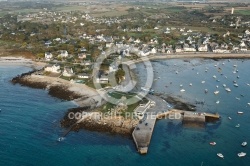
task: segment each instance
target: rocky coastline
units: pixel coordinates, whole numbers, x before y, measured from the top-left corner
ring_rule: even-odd
[[[92,99],[101,103],[103,102],[101,98],[96,91],[91,88],[87,87],[86,85],[82,85],[73,83],[73,84],[69,81],[63,80],[59,78],[53,78],[45,76],[38,75],[39,71],[35,70],[14,77],[11,81],[14,84],[18,84],[32,88],[39,89],[43,89],[48,91],[48,94],[59,99],[69,101],[73,100],[77,103],[81,103],[78,107],[69,109],[65,114],[64,118],[60,122],[60,126],[71,131],[79,131],[80,129],[84,129],[92,131],[106,132],[114,134],[126,135],[130,136],[135,126],[138,122],[138,120],[132,119],[126,119],[121,116],[111,116],[103,115],[99,110],[98,104],[94,105],[89,104]],[[96,116],[91,116],[84,120],[78,123],[76,122],[80,119],[69,119],[68,114],[71,112],[75,114],[78,113],[82,113],[83,111],[86,112],[98,114],[98,117],[102,117],[97,119],[96,120]]]
[[[39,71],[34,70],[26,73],[24,73],[13,78],[11,81],[14,84],[18,84],[32,88],[39,89],[44,89],[48,90],[48,94],[52,96],[60,99],[69,101],[72,100],[82,97],[81,95],[71,91],[65,86],[63,85],[53,85],[48,82],[42,82],[36,81],[33,79],[32,78],[32,74],[34,74]]]

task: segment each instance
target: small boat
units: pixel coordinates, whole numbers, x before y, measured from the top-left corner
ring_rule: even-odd
[[[236,97],[236,100],[240,100],[240,98]]]
[[[218,84],[216,87],[217,88],[219,88]]]
[[[205,89],[205,93],[208,93],[208,89]]]
[[[247,86],[250,86],[249,82],[248,84],[247,82]]]
[[[218,82],[220,82],[220,80],[215,80]]]
[[[225,88],[225,89],[227,92],[231,92],[231,89],[229,88]]]
[[[206,73],[208,70],[205,70]]]
[[[185,92],[185,89],[181,89],[180,92]]]
[[[222,153],[217,153],[217,156],[224,159],[224,157]]]
[[[200,72],[197,72],[197,76],[199,73]]]
[[[234,127],[239,128],[240,126],[240,124],[238,124]]]
[[[236,87],[238,87],[238,84],[236,83],[233,85]]]
[[[226,87],[226,84],[223,84],[223,87]]]
[[[223,76],[226,78],[227,80],[227,76]]]
[[[232,118],[230,117],[227,118],[230,120],[232,120]]]
[[[246,103],[249,105],[250,107],[250,103]]]
[[[181,85],[180,83],[180,87],[183,87],[182,83]]]
[[[241,153],[238,153],[238,157],[245,157],[246,155],[247,154],[243,152],[239,152]]]
[[[212,77],[216,79],[216,76],[215,75]]]
[[[201,81],[202,84],[206,83],[204,82],[206,81]]]
[[[247,142],[244,142],[241,144],[244,148],[247,144]]]
[[[236,77],[239,79],[239,76]]]
[[[64,137],[60,137],[56,140],[59,142],[63,141],[65,138]]]
[[[219,91],[215,91],[214,93],[215,95],[219,94]]]
[[[237,67],[237,65],[233,65],[233,67]]]
[[[243,114],[245,112],[240,111],[236,112],[239,114]]]
[[[219,99],[217,102],[216,100],[216,104],[219,104],[220,103]]]
[[[178,71],[174,72],[177,74],[178,74]]]
[[[233,83],[236,83],[236,81],[233,81]]]
[[[190,83],[189,86],[192,86],[192,83]]]
[[[216,144],[216,142],[210,142],[209,144],[213,146],[217,145]]]

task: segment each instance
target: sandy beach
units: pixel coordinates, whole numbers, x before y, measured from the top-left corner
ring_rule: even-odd
[[[21,57],[7,56],[5,57],[0,57],[0,65],[3,66],[9,66],[18,65],[27,66],[37,70],[42,69],[46,64],[47,63],[41,62],[37,62],[30,59],[24,58],[20,56]]]

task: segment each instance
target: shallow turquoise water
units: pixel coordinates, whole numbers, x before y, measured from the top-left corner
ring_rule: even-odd
[[[0,157],[1,165],[166,165],[175,166],[182,165],[199,166],[203,161],[203,166],[228,165],[237,165],[248,166],[250,162],[250,153],[249,146],[244,148],[240,146],[242,141],[249,141],[250,135],[249,131],[250,125],[250,109],[247,104],[250,100],[249,96],[250,88],[246,84],[250,79],[248,72],[250,61],[243,62],[234,60],[230,62],[224,60],[225,64],[222,68],[222,62],[205,61],[203,65],[199,65],[200,61],[195,60],[190,63],[179,60],[173,60],[161,62],[153,62],[153,66],[158,73],[155,73],[155,78],[162,77],[154,83],[153,88],[158,92],[172,93],[190,101],[199,100],[204,100],[207,104],[198,107],[204,111],[219,112],[222,116],[222,120],[215,124],[208,125],[203,129],[184,128],[179,121],[161,120],[157,122],[147,155],[139,155],[131,138],[114,135],[83,130],[77,133],[71,132],[64,141],[60,142],[55,141],[63,134],[64,130],[60,128],[59,122],[67,108],[76,106],[71,102],[65,102],[49,96],[46,91],[28,88],[17,85],[13,85],[8,81],[16,75],[31,70],[26,67],[0,66],[0,136]],[[228,79],[223,78],[218,72],[218,68],[213,67],[217,63],[222,69],[222,73],[228,77]],[[142,78],[144,77],[144,65],[138,65],[137,68]],[[222,86],[223,82],[231,88],[232,93],[226,93]],[[245,158],[238,158],[237,153],[242,151],[248,154]],[[233,68],[233,64],[237,64],[239,72],[236,75],[232,73]],[[225,157],[224,161],[220,159],[215,154],[219,152],[223,153]],[[213,93],[218,83],[220,92],[216,97]],[[239,87],[235,88],[232,81],[237,79],[237,75],[241,76],[237,81]],[[186,91],[186,93],[179,93],[181,83]],[[215,73],[221,82],[217,82],[212,77]],[[212,147],[208,144],[212,141],[216,141],[217,145]],[[236,115],[239,110],[244,112],[243,116]],[[205,88],[209,89],[209,93],[205,96],[204,92]],[[234,128],[238,123],[242,124],[240,128]],[[205,73],[205,67],[209,67],[208,73]],[[229,116],[233,117],[231,121],[226,118]],[[205,80],[206,84],[201,84],[201,80]],[[220,100],[220,104],[215,104],[216,100]],[[175,70],[179,70],[179,74],[175,74]],[[240,101],[236,100],[235,97],[240,97]],[[182,67],[175,67],[174,63]],[[191,81],[193,86],[188,86]],[[241,98],[240,93],[245,96]],[[172,82],[171,86],[168,82]],[[168,84],[168,88],[164,87]]]

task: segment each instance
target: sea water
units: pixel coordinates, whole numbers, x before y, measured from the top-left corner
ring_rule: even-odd
[[[30,68],[21,66],[0,66],[0,157],[1,165],[115,165],[143,165],[196,166],[235,165],[248,166],[250,162],[250,152],[249,147],[241,147],[241,144],[244,140],[250,142],[250,107],[246,104],[250,102],[250,88],[246,83],[250,83],[249,70],[250,61],[232,60],[215,61],[198,59],[189,61],[177,60],[168,60],[151,62],[154,68],[154,78],[161,78],[154,81],[153,88],[156,93],[161,93],[178,97],[190,102],[201,101],[205,101],[204,105],[197,105],[198,111],[217,112],[221,115],[221,120],[213,124],[207,124],[205,128],[189,128],[182,126],[181,122],[177,120],[161,120],[157,121],[147,155],[142,155],[138,154],[132,138],[118,135],[81,130],[78,132],[70,132],[62,141],[58,142],[58,138],[62,136],[65,130],[60,127],[60,121],[68,108],[76,107],[73,102],[63,101],[48,95],[47,91],[17,85],[13,85],[10,81],[13,77],[24,72],[31,70]],[[144,79],[146,78],[145,65],[139,63],[135,71],[140,79],[138,79],[138,85],[142,84]],[[242,151],[246,152],[247,156],[243,158],[239,158],[236,154]],[[227,93],[221,84],[226,84],[233,92]],[[221,159],[217,157],[216,153],[222,153],[226,159]],[[235,79],[240,87],[234,87],[233,82]],[[213,141],[217,142],[216,147],[208,144]],[[237,65],[238,73],[234,74],[235,67],[232,65]],[[213,95],[215,90],[221,91],[218,95]],[[243,111],[244,115],[238,115],[236,111]],[[203,89],[208,89],[209,93],[205,94]],[[186,89],[184,93],[180,93],[180,89]],[[213,78],[214,74],[220,82]],[[239,129],[234,126],[240,124]],[[227,119],[229,115],[233,120]],[[191,82],[194,86],[188,86]],[[204,85],[200,81],[205,81]],[[215,88],[217,84],[220,88]],[[219,104],[214,103],[219,100]],[[241,99],[237,101],[236,97]],[[240,76],[239,80],[236,76]]]

